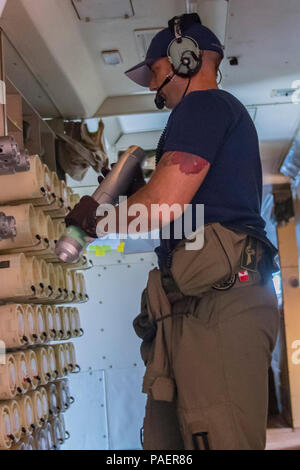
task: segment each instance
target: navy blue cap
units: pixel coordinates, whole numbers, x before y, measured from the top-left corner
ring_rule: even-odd
[[[167,53],[169,45],[175,38],[175,34],[173,30],[169,28],[165,28],[156,35],[152,40],[146,55],[145,60],[125,72],[126,76],[141,86],[149,87],[152,76],[151,67],[159,58],[167,57]],[[182,35],[193,39],[198,45],[200,50],[211,50],[219,53],[222,59],[224,56],[223,47],[216,35],[208,28],[202,25],[199,16],[198,21],[191,24],[186,28],[182,28]]]

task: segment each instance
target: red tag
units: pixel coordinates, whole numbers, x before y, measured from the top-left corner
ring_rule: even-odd
[[[243,270],[245,271],[240,271],[238,274],[238,275],[240,282],[244,282],[249,281],[249,275],[247,270]]]

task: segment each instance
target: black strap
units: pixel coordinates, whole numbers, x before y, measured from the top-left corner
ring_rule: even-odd
[[[192,437],[194,446],[194,450],[204,450],[202,449],[200,449],[199,444],[198,437],[201,437],[203,442],[204,449],[205,450],[210,450],[210,448],[208,440],[208,432],[200,432],[192,434]]]

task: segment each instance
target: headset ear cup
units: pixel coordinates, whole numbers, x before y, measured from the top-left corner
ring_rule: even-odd
[[[202,59],[200,50],[197,43],[192,39],[188,37],[182,36],[180,42],[175,39],[169,45],[167,54],[170,61],[174,68],[175,73],[180,76],[185,77],[191,77],[200,70],[202,63]]]
[[[186,70],[187,76],[191,76],[195,74],[200,70],[202,63],[202,59],[201,55],[197,56],[196,55],[193,51],[185,51],[182,55],[181,60],[183,65],[187,67],[187,72]]]

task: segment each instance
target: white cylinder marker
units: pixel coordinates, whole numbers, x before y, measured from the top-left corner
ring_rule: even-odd
[[[64,416],[63,414],[59,414],[58,417],[59,424],[60,428],[61,431],[60,431],[64,441],[68,439],[69,439],[70,435],[68,431],[66,431],[66,428]]]
[[[33,404],[31,398],[28,394],[24,395],[24,396],[17,400],[20,407],[21,417],[22,435],[24,435],[31,434],[35,428],[34,419]]]
[[[72,307],[68,307],[69,321],[70,325],[71,335],[72,337],[76,337],[80,335],[80,331],[81,330],[77,329],[76,318],[76,313],[75,313],[73,308]]]
[[[61,315],[59,307],[53,307],[54,319],[54,327],[57,333],[57,339],[59,340],[63,339],[64,333],[62,324]]]
[[[61,187],[61,191],[62,197],[64,201],[64,206],[67,210],[70,206],[69,193],[68,188],[66,184],[63,180],[60,180]]]
[[[69,345],[71,343],[67,343],[63,345],[65,354],[66,361],[68,372],[73,372],[73,371],[75,368],[75,364],[73,364],[72,359],[71,351]]]
[[[48,362],[48,358],[47,353],[45,348],[41,347],[40,347],[35,350],[38,366],[39,376],[41,380],[41,385],[46,385],[51,379],[51,375],[49,371]]]
[[[50,195],[51,196],[51,200],[50,204],[43,206],[43,210],[50,213],[60,208],[61,206],[61,202],[59,196],[58,194],[57,196],[57,189],[55,186],[56,181],[54,181],[53,174],[53,172],[49,170],[49,168],[44,164],[43,169],[44,167],[45,177],[45,185],[46,189]]]
[[[70,338],[71,336],[71,332],[69,319],[68,308],[66,307],[58,307],[61,317],[61,322],[63,334],[62,339],[65,340]]]
[[[17,314],[18,326],[17,330],[18,338],[20,338],[21,345],[19,346],[28,345],[29,345],[29,338],[25,335],[26,333],[26,328],[25,323],[26,325],[25,319],[25,315],[24,310],[20,304],[17,309]]]
[[[41,381],[41,380],[39,376],[38,363],[35,351],[31,349],[27,349],[29,350],[24,351],[27,367],[28,372],[31,383],[31,389],[35,389],[40,385]]]
[[[60,296],[59,299],[68,299],[68,292],[66,288],[65,278],[64,275],[64,271],[61,265],[56,265],[58,266],[54,266],[56,273],[58,284],[58,288]]]
[[[51,176],[52,186],[54,192],[57,198],[60,202],[60,206],[62,206],[63,205],[62,196],[61,186],[60,181],[56,172],[51,172]]]
[[[76,371],[76,372],[80,372],[80,366],[77,364],[76,359],[76,352],[75,347],[73,343],[68,343],[70,351],[72,364],[74,364],[74,368],[73,372]]]
[[[8,304],[6,305],[0,306],[0,340],[5,343],[6,349],[21,348],[29,344],[29,338],[27,337],[26,326],[26,319],[23,306],[19,304]]]
[[[52,290],[49,294],[49,300],[53,300],[57,298],[59,295],[58,289],[58,285],[57,281],[54,267],[52,263],[46,263],[48,264],[49,276],[49,284]]]
[[[69,400],[68,398],[64,380],[59,380],[54,383],[56,387],[57,391],[57,394],[58,402],[61,412],[65,412],[69,407]]]
[[[13,399],[17,394],[17,380],[16,363],[14,358],[12,354],[6,354],[3,363],[4,364],[0,363],[0,400]]]
[[[47,334],[48,340],[52,341],[56,339],[56,331],[54,327],[53,310],[51,306],[49,305],[45,305],[41,306],[43,312],[45,325],[45,330]]]
[[[12,400],[6,403],[9,406],[11,414],[12,422],[12,433],[15,438],[13,443],[17,443],[20,440],[22,431],[21,412],[20,406],[18,402],[16,400]]]
[[[54,188],[52,182],[53,184],[52,172],[45,163],[44,165],[43,163],[43,167],[45,175],[45,185],[46,189],[49,193],[53,193],[54,192]]]
[[[54,193],[54,189],[52,183],[52,172],[51,172],[46,164],[43,164],[43,168],[45,177],[45,188],[47,192],[50,196],[51,200],[50,204],[43,206],[43,210],[46,210],[50,208],[48,207],[56,207],[56,196]]]
[[[35,229],[42,239],[48,239],[49,235],[48,231],[48,227],[47,218],[43,210],[39,208],[35,208],[36,213],[37,215],[35,221],[36,225]]]
[[[48,424],[48,435],[49,433],[51,434],[52,446],[53,450],[58,450],[60,445],[59,438],[57,435],[55,428],[55,419],[52,419]]]
[[[74,294],[75,294],[74,301],[78,302],[82,301],[82,297],[80,289],[81,289],[80,280],[80,279],[77,272],[74,270],[69,270],[70,274],[72,278],[72,282]]]
[[[35,451],[33,450],[38,450],[36,446],[35,440],[33,436],[31,435],[26,438],[26,449],[24,450]]]
[[[0,190],[0,205],[13,202],[32,202],[33,205],[41,205],[50,204],[52,200],[51,196],[45,188],[45,175],[42,162],[38,156],[32,156],[30,159],[30,170],[25,172],[16,173],[12,175],[2,175]]]
[[[59,447],[63,444],[65,440],[65,436],[63,434],[62,427],[59,420],[59,417],[56,417],[53,421],[53,423],[55,439],[57,443],[58,447]]]
[[[17,376],[17,393],[20,394],[26,393],[31,387],[31,382],[30,373],[28,369],[26,358],[24,352],[15,352],[13,353],[12,353],[15,360]]]
[[[57,395],[57,391],[55,385],[52,383],[49,384],[44,387],[46,391],[48,396],[49,408],[49,415],[50,419],[53,417],[57,416],[57,415],[60,410],[58,406]]]
[[[39,207],[34,207],[34,211],[35,215],[33,222],[33,229],[35,236],[37,235],[42,239],[47,238],[48,236],[47,230],[46,217],[42,209],[38,208]]]
[[[31,398],[33,406],[34,418],[34,425],[37,427],[41,427],[44,423],[45,421],[43,417],[43,410],[42,399],[39,390],[34,390],[36,391],[29,392],[29,394],[28,394]]]
[[[39,428],[35,436],[35,444],[37,449],[43,451],[45,451],[50,450],[48,438],[48,433],[45,427],[40,429]]]
[[[50,215],[54,218],[61,218],[66,216],[66,215],[69,211],[70,205],[69,194],[68,189],[66,184],[63,180],[59,180],[60,189],[61,197],[60,202],[62,202],[62,206],[57,210],[52,210]]]
[[[22,353],[23,355],[24,356],[20,357],[20,363],[21,377],[23,381],[23,387],[25,392],[30,389],[31,389],[31,380],[29,371],[27,367],[26,359],[24,353]]]
[[[44,387],[40,387],[39,390],[41,396],[42,404],[43,418],[46,422],[48,420],[49,416],[49,404],[47,392],[45,388]]]
[[[0,449],[8,449],[11,447],[14,440],[14,436],[12,434],[13,425],[12,422],[11,412],[8,405],[0,403]]]
[[[58,372],[58,377],[63,377],[68,373],[68,369],[67,367],[65,351],[64,346],[63,344],[57,344],[53,346],[55,353],[56,365],[56,369]]]
[[[55,240],[59,240],[62,235],[63,235],[66,229],[66,226],[64,222],[59,219],[55,220],[55,218],[53,221],[55,237]]]
[[[72,308],[72,315],[74,319],[75,323],[76,331],[79,331],[79,336],[82,336],[84,332],[83,331],[81,325],[80,314],[77,308]]]
[[[79,278],[80,288],[80,292],[82,296],[83,301],[86,301],[88,298],[86,287],[85,277],[84,277],[83,273],[77,273],[77,274]]]
[[[36,290],[38,298],[44,299],[43,300],[49,296],[49,289],[48,287],[50,283],[49,278],[49,271],[46,262],[42,259],[38,259],[36,258],[38,262],[37,265],[36,269],[37,269],[35,281]]]
[[[34,305],[33,308],[34,313],[35,329],[37,337],[36,340],[36,344],[40,344],[44,343],[48,340],[46,331],[46,327],[43,313],[41,305]]]
[[[55,352],[55,345],[53,346],[45,346],[48,358],[48,369],[51,375],[51,380],[56,380],[58,376],[57,366]]]
[[[50,216],[45,217],[47,218],[48,236],[49,241],[54,241],[55,239],[55,229],[53,220]]]
[[[34,256],[30,257],[26,257],[27,263],[28,263],[27,268],[28,278],[29,284],[31,281],[35,289],[35,296],[39,298],[40,297],[42,298],[46,296],[44,292],[44,287],[42,277],[42,267],[41,260]]]
[[[75,300],[76,300],[75,293],[73,285],[72,271],[71,271],[67,269],[63,269],[66,288],[68,292],[68,300],[71,302]]]
[[[26,305],[22,305],[23,311],[24,311],[25,329],[25,336],[28,340],[28,345],[30,345],[35,344],[37,340],[37,336],[35,327],[34,312],[32,305],[28,304]]]
[[[51,450],[55,450],[53,438],[53,432],[51,424],[48,422],[45,427],[47,434],[48,441],[49,445],[49,449]]]
[[[63,389],[64,388],[67,398],[68,406],[69,406],[73,404],[75,400],[73,396],[71,396],[69,385],[69,382],[67,378],[62,378],[64,379],[61,379]]]
[[[75,348],[73,343],[65,343],[64,345],[67,358],[67,360],[68,368],[70,372],[74,372],[77,368],[78,369],[77,372],[81,371],[78,365],[76,363],[76,357]]]

